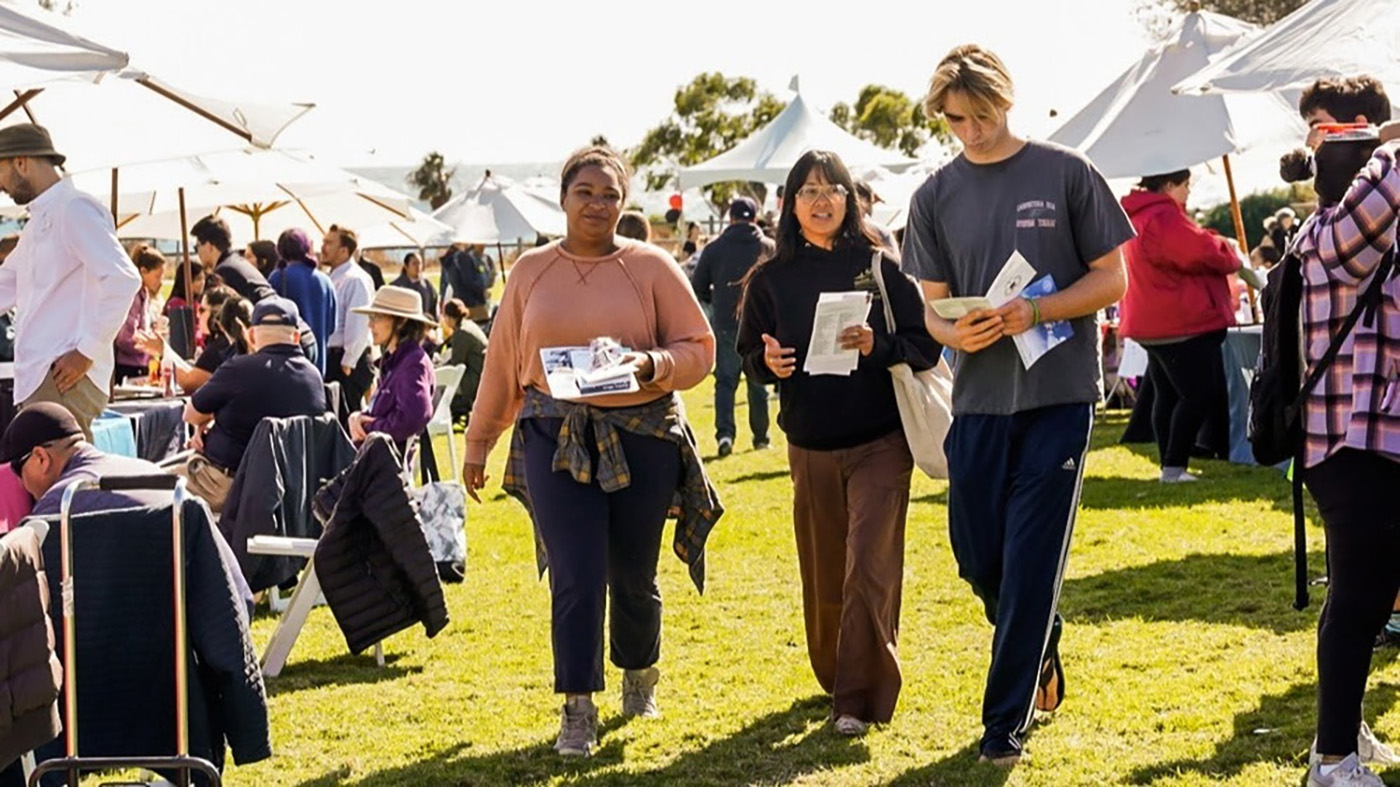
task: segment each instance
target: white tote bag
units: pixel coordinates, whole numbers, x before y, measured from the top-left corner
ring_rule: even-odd
[[[932,369],[915,372],[907,363],[902,362],[889,366],[904,432],[917,467],[931,478],[948,479],[948,461],[943,446],[952,421],[952,372],[945,358],[940,358],[938,364]],[[887,329],[892,334],[896,333],[896,325],[881,265],[882,255],[877,251],[872,257],[872,271],[880,291]]]

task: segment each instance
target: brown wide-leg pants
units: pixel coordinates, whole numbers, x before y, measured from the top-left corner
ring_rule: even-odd
[[[867,722],[889,722],[902,684],[896,646],[901,599],[905,527],[913,460],[902,431],[848,449],[818,451],[789,446],[789,458],[794,487],[794,521],[802,584],[808,652],[818,683],[833,696],[834,716],[850,715]]]

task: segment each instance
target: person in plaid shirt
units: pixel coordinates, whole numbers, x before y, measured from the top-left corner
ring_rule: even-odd
[[[1329,592],[1319,625],[1318,661],[1319,711],[1315,756],[1309,770],[1308,785],[1383,784],[1360,760],[1390,760],[1388,749],[1360,751],[1358,736],[1371,739],[1362,728],[1361,707],[1375,634],[1387,620],[1400,583],[1400,507],[1374,504],[1377,498],[1400,485],[1400,277],[1386,280],[1376,313],[1362,317],[1305,404],[1305,452],[1302,475],[1324,521],[1328,553]],[[1389,122],[1380,128],[1379,145],[1357,174],[1355,157],[1347,154],[1359,144],[1367,151],[1377,143],[1322,141],[1315,156],[1319,210],[1304,226],[1295,247],[1303,262],[1304,289],[1303,320],[1305,360],[1315,365],[1395,245],[1400,200],[1400,122]]]

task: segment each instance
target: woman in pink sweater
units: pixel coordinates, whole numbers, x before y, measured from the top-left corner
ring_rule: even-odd
[[[465,484],[474,500],[486,481],[485,462],[492,447],[507,428],[515,427],[503,487],[522,501],[533,518],[543,568],[551,572],[555,691],[566,695],[557,750],[565,756],[588,756],[596,744],[597,714],[591,694],[604,688],[602,655],[605,595],[611,595],[610,660],[623,670],[622,710],[625,715],[656,716],[661,604],[655,576],[665,520],[679,491],[680,513],[673,549],[688,563],[697,586],[702,580],[705,536],[723,511],[705,476],[675,392],[695,386],[709,373],[714,361],[714,337],[689,284],[675,262],[659,248],[614,235],[629,183],[626,166],[613,151],[595,146],[578,151],[566,162],[561,179],[561,204],[567,215],[566,237],[523,254],[512,268],[495,321],[466,439]],[[582,346],[605,336],[628,349],[625,360],[634,365],[638,390],[562,400],[550,396],[541,357],[543,348]]]

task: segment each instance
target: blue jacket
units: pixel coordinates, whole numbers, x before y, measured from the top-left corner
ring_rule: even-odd
[[[278,294],[295,302],[301,317],[309,326],[316,339],[318,351],[315,362],[322,375],[326,373],[327,343],[335,328],[336,301],[333,285],[328,275],[316,269],[313,265],[302,262],[292,262],[282,269],[274,271],[269,281]]]

